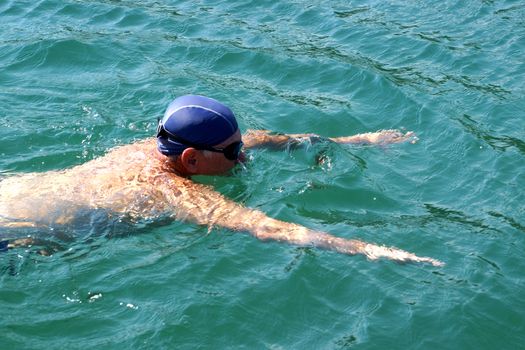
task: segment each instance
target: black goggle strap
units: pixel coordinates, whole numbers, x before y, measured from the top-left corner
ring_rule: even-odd
[[[191,142],[181,137],[171,133],[167,130],[164,127],[161,120],[159,119],[157,130],[157,137],[165,137],[174,141],[193,148],[203,150],[209,150],[210,147]]]
[[[236,142],[229,145],[222,149],[217,149],[210,146],[207,146],[191,142],[181,137],[171,133],[165,129],[163,125],[161,120],[159,119],[158,123],[157,132],[157,137],[166,137],[171,140],[196,149],[201,150],[206,150],[214,152],[223,153],[227,159],[233,160],[237,159],[243,144],[242,142]]]

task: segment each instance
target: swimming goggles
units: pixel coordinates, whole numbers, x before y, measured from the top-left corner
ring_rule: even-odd
[[[238,141],[234,142],[223,148],[217,148],[210,146],[194,143],[172,133],[165,129],[163,124],[161,120],[159,120],[157,130],[157,137],[163,137],[168,139],[199,150],[205,150],[218,153],[222,153],[228,160],[235,161],[239,159],[242,147],[243,147],[243,141]]]

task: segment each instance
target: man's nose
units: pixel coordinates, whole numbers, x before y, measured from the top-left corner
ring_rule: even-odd
[[[241,151],[237,160],[236,159],[236,163],[245,163],[247,159],[246,154],[242,151]]]

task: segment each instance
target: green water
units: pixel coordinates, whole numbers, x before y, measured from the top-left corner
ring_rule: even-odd
[[[65,250],[47,258],[21,248],[0,254],[0,349],[192,349],[197,348],[300,349],[525,349],[525,195],[525,20],[524,1],[208,1],[0,1],[0,175],[66,168],[90,160],[114,146],[153,136],[156,120],[173,97],[189,93],[209,95],[226,103],[235,111],[242,129],[261,128],[285,132],[311,132],[330,137],[393,128],[416,131],[420,142],[383,147],[353,147],[321,144],[288,152],[255,151],[248,166],[229,178],[198,178],[231,198],[275,217],[342,236],[395,246],[445,261],[447,266],[403,265],[276,243],[262,243],[247,235],[177,222],[144,223],[135,227],[107,228],[96,239],[70,241]]]

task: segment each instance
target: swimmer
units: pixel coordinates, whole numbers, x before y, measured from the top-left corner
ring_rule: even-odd
[[[314,142],[322,138],[313,134],[296,134],[292,135],[276,134],[260,130],[248,132],[242,136],[233,112],[226,106],[213,99],[195,95],[188,95],[177,98],[169,104],[163,118],[159,120],[156,137],[113,149],[103,156],[66,170],[13,175],[0,181],[0,228],[50,228],[72,224],[80,212],[101,210],[116,216],[133,220],[163,217],[191,222],[211,227],[221,227],[234,231],[248,233],[261,240],[272,240],[302,246],[312,246],[351,255],[361,254],[372,260],[385,258],[400,262],[423,262],[438,266],[443,265],[440,261],[427,257],[420,257],[397,248],[380,246],[355,239],[345,239],[299,225],[271,218],[261,211],[243,206],[227,198],[210,187],[193,181],[191,176],[224,174],[246,159],[243,149],[262,147],[283,148],[306,141]],[[349,144],[383,144],[415,140],[415,134],[391,130],[327,139],[333,142]],[[32,244],[30,239],[25,238],[7,242],[9,248]]]

